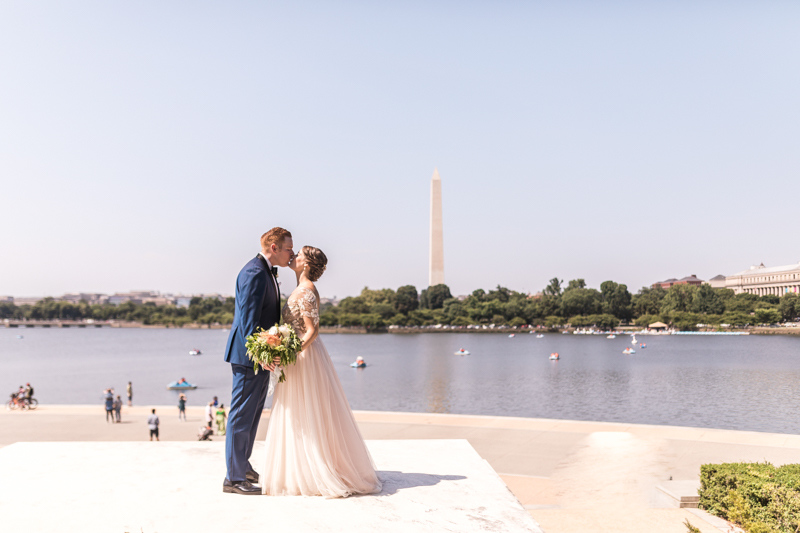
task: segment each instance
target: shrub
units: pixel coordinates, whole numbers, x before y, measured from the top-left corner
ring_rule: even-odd
[[[776,467],[769,463],[742,463],[708,464],[701,466],[700,507],[713,514],[723,517],[740,526],[750,533],[773,533],[795,532],[800,529],[800,464],[792,464]]]

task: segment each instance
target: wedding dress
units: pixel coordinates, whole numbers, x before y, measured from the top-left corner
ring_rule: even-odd
[[[354,494],[378,493],[382,487],[375,471],[375,466],[359,430],[329,355],[321,339],[317,337],[297,358],[297,363],[283,369],[287,380],[276,385],[266,438],[266,467],[261,479],[262,493],[270,495],[321,495],[327,497],[344,497]],[[290,296],[282,311],[283,322],[290,324],[301,338],[305,333],[304,317],[310,317],[317,326],[319,321],[319,308],[314,292],[299,286]]]

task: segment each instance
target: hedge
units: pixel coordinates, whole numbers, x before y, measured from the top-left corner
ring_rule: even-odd
[[[790,464],[779,467],[765,463],[742,463],[708,464],[701,466],[701,482],[699,507],[710,513],[724,518],[738,525],[750,533],[795,533],[800,530],[800,464]]]

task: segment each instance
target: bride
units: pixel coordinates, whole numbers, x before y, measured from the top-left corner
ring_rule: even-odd
[[[282,310],[283,321],[293,327],[302,341],[302,352],[298,354],[296,363],[283,369],[287,380],[276,385],[266,438],[266,467],[261,479],[263,493],[270,495],[321,495],[330,498],[380,492],[382,485],[376,474],[374,464],[361,435],[327,350],[319,337],[319,295],[314,284],[326,269],[327,259],[321,250],[306,245],[288,266],[296,272],[298,284]]]

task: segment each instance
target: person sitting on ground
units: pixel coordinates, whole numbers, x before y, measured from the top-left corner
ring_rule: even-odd
[[[198,441],[211,441],[210,436],[213,435],[213,431],[211,423],[212,422],[208,422],[206,427],[200,429]]]

